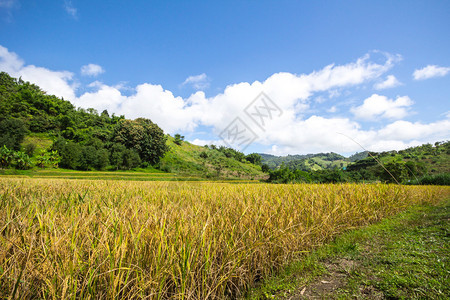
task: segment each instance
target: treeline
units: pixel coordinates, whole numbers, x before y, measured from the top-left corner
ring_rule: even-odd
[[[262,159],[260,154],[254,153],[253,153],[246,155],[244,153],[232,148],[221,146],[217,147],[217,146],[213,144],[211,145],[205,145],[204,147],[211,150],[216,150],[224,154],[226,157],[235,159],[236,161],[243,162],[247,161],[253,164],[257,165],[261,165],[262,163]],[[201,156],[202,158],[206,158],[207,154],[207,152],[202,152]]]
[[[363,159],[367,157],[367,152],[357,153],[348,158],[336,153],[331,152],[329,153],[324,153],[300,155],[277,156],[266,154],[261,154],[263,164],[267,165],[270,169],[274,170],[283,166],[290,168],[288,169],[307,171],[327,169],[335,169],[336,167],[341,168],[346,167],[350,163],[360,159]]]
[[[128,120],[121,116],[111,115],[105,110],[99,114],[95,109],[77,109],[69,102],[52,95],[48,95],[37,86],[21,79],[13,78],[4,72],[0,72],[0,147],[2,147],[2,167],[17,167],[20,155],[27,163],[20,168],[29,168],[33,166],[48,166],[42,161],[49,160],[51,165],[66,168],[83,170],[96,169],[101,170],[106,168],[119,169],[129,169],[140,166],[156,165],[167,150],[166,137],[161,128],[150,120],[142,118],[134,120]],[[53,140],[51,147],[44,152],[35,153],[33,143],[23,147],[22,143],[25,136],[30,134],[42,135]]]
[[[378,153],[374,152],[368,153],[369,156],[354,163],[350,164],[346,167],[313,171],[306,171],[289,167],[284,165],[274,170],[270,170],[268,182],[281,183],[303,182],[312,183],[367,182],[375,182],[377,181],[391,183],[416,184],[427,184],[450,185],[449,161],[450,153],[450,142],[437,142],[433,145],[427,144],[398,151],[389,151]]]

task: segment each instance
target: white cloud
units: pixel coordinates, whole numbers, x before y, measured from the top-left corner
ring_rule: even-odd
[[[105,72],[103,68],[99,65],[95,64],[89,64],[81,67],[81,73],[82,75],[91,76],[95,77]]]
[[[355,116],[356,118],[364,120],[374,120],[378,118],[393,119],[400,119],[408,115],[408,109],[414,102],[407,96],[399,97],[395,100],[389,99],[385,96],[374,94],[366,99],[362,105],[357,107],[352,107],[351,111]]]
[[[200,90],[207,89],[209,86],[209,82],[210,80],[205,73],[201,73],[203,74],[190,76],[181,84],[184,85],[192,85],[195,89]]]
[[[170,133],[195,131],[199,126],[210,127],[217,136],[228,124],[238,116],[256,131],[259,137],[257,143],[267,146],[270,152],[280,154],[336,151],[343,153],[361,151],[358,145],[338,133],[343,133],[356,140],[369,149],[374,151],[396,149],[426,142],[449,139],[449,120],[427,124],[399,121],[386,125],[380,125],[381,129],[363,129],[359,123],[347,117],[326,118],[317,115],[305,117],[310,103],[321,94],[363,85],[380,79],[399,60],[398,56],[385,55],[382,63],[375,63],[370,54],[353,62],[342,65],[330,65],[309,74],[275,73],[263,81],[243,82],[227,86],[222,93],[207,98],[204,92],[198,91],[186,98],[179,97],[159,85],[144,83],[139,85],[123,94],[123,85],[107,85],[99,81],[95,81],[88,85],[90,91],[77,96],[72,72],[54,71],[26,64],[14,53],[0,46],[0,70],[35,83],[48,92],[72,101],[74,105],[86,108],[91,107],[101,111],[105,109],[117,115],[124,114],[127,118],[146,117],[157,123],[165,132]],[[361,106],[353,108],[353,113],[360,117],[397,119],[406,115],[413,102],[407,97],[398,97],[394,100],[374,94],[363,102]],[[265,131],[259,130],[243,112],[245,108],[263,90],[283,111],[282,115],[267,123]],[[220,144],[220,140],[213,141],[199,140],[194,138],[194,143],[203,145],[209,143]],[[337,111],[336,107],[331,107],[329,111]],[[196,80],[189,80],[190,85]]]
[[[199,139],[195,139],[189,142],[195,145],[202,146],[208,145],[223,146],[227,146],[224,142],[223,140],[209,140]]]
[[[390,124],[383,128],[378,131],[378,136],[383,139],[394,140],[420,140],[426,137],[430,141],[434,141],[438,140],[443,137],[449,136],[450,128],[450,120],[449,119],[445,120],[439,121],[433,123],[425,124],[418,122],[414,123],[400,120]]]
[[[75,99],[75,91],[76,85],[73,81],[73,73],[66,71],[54,71],[32,65],[26,65],[25,67],[23,60],[18,57],[14,52],[9,52],[7,48],[0,46],[0,70],[8,73],[14,77],[22,77],[23,80],[37,84],[43,90],[50,94],[52,94],[63,97],[67,100],[71,100]]]
[[[364,150],[356,142],[360,144],[366,149],[373,151],[400,150],[405,148],[433,142],[441,140],[448,140],[450,137],[450,120],[442,120],[427,124],[417,122],[397,121],[387,125],[377,130],[363,130],[358,123],[353,122],[346,118],[325,118],[318,116],[313,116],[305,120],[294,124],[284,130],[282,135],[278,137],[274,137],[268,145],[277,145],[275,148],[271,147],[266,150],[267,153],[278,155],[284,155],[296,153],[307,153],[328,152],[332,151],[340,153],[350,153]]]
[[[28,65],[20,70],[19,73],[22,77],[23,80],[31,82],[36,84],[44,90],[51,94],[57,95],[63,97],[67,100],[75,99],[75,88],[78,86],[74,83],[70,83],[73,77],[73,73],[66,71],[52,71],[44,68],[38,67],[32,65]]]
[[[13,52],[9,52],[8,49],[0,45],[0,70],[6,72],[10,74],[14,74],[23,67],[24,63],[22,59],[21,59]]]
[[[442,67],[435,65],[429,65],[421,69],[416,69],[413,74],[413,76],[415,80],[423,80],[435,77],[442,77],[446,75],[450,72],[450,67]]]
[[[375,84],[374,87],[375,89],[380,90],[384,89],[391,88],[401,85],[401,84],[394,75],[388,75],[386,79],[386,80],[383,81]]]
[[[67,13],[72,17],[76,19],[77,17],[77,9],[73,6],[72,1],[68,0],[64,0],[64,8]]]

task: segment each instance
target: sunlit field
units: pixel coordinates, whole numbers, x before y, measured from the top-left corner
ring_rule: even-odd
[[[450,187],[424,186],[407,186],[376,184],[370,185],[345,184],[337,185],[307,185],[234,184],[202,182],[158,182],[9,178],[0,178],[0,298],[10,297],[59,299],[72,298],[218,299],[233,298],[243,295],[248,287],[277,270],[280,266],[330,239],[343,231],[376,222],[418,203],[436,203],[450,195]]]

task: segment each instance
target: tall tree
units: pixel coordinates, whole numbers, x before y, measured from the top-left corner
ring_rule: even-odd
[[[114,134],[114,142],[123,144],[125,146],[129,149],[134,149],[139,155],[142,161],[152,164],[156,164],[168,149],[166,142],[167,138],[161,128],[150,120],[143,118],[139,118],[134,120],[120,120],[115,129]]]

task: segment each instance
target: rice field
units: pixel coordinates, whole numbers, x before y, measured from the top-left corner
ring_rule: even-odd
[[[285,263],[322,244],[344,231],[379,221],[417,203],[436,203],[450,195],[450,188],[433,186],[365,185],[350,184],[330,185],[298,184],[294,185],[236,184],[201,182],[187,182],[44,179],[28,178],[0,178],[0,298],[76,299],[80,298],[103,299],[121,298],[146,299],[232,299],[243,295],[251,285],[274,272]]]

